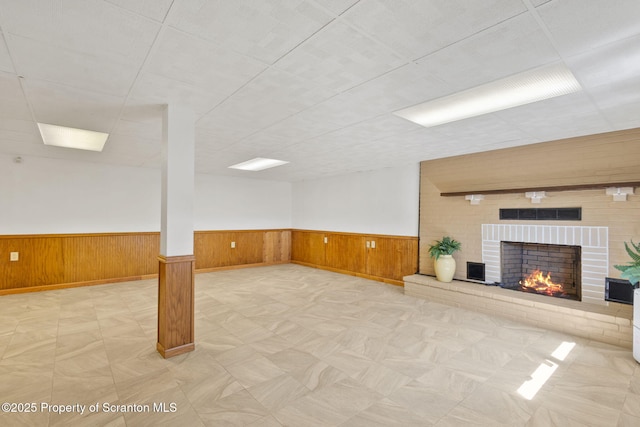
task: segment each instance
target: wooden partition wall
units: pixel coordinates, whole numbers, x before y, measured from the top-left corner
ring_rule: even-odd
[[[404,276],[415,274],[418,268],[418,237],[347,233],[301,230],[292,230],[292,262],[372,279],[402,286]]]
[[[0,295],[25,291],[31,291],[152,278],[157,276],[160,235],[156,231],[128,233],[73,234],[63,235],[22,235],[0,236]],[[201,272],[250,265],[266,265],[290,261],[290,230],[245,230],[239,231],[195,231],[194,236],[196,271]],[[10,252],[18,252],[18,261],[10,261]],[[231,242],[235,243],[232,249]]]

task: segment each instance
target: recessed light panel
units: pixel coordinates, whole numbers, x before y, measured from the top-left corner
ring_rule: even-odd
[[[48,124],[38,123],[39,128],[44,144],[61,147],[95,151],[102,151],[109,134],[87,130],[60,126]]]
[[[244,162],[235,165],[229,166],[229,168],[242,170],[254,171],[258,171],[274,167],[284,165],[290,162],[280,160],[264,158],[254,158],[254,159]]]
[[[461,92],[427,102],[395,112],[394,114],[423,126],[429,127],[477,116],[568,94],[581,90],[581,86],[567,67],[563,64],[556,64],[518,74]]]

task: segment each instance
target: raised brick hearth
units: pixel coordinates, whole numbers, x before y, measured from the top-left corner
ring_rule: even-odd
[[[443,283],[430,276],[420,275],[412,275],[404,277],[404,291],[406,295],[427,299],[436,302],[512,319],[521,322],[547,329],[559,331],[601,342],[617,345],[628,348],[632,348],[632,305],[613,303],[606,305],[587,304],[578,301],[546,297],[542,295],[517,292],[499,287],[459,281]]]

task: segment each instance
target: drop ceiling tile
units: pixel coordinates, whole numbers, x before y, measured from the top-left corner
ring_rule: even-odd
[[[437,0],[418,1],[406,0],[372,0],[360,2],[345,13],[343,18],[402,55],[412,60],[437,51],[526,11],[523,2],[518,0],[494,0],[479,2],[473,2],[465,0],[450,0],[445,2]]]
[[[12,142],[27,143],[43,143],[36,127],[31,120],[10,119],[4,118],[0,122],[0,140]]]
[[[39,137],[34,135],[29,137],[25,134],[13,134],[0,131],[0,152],[5,154],[21,156],[24,158],[26,156],[49,157],[48,154],[47,146],[44,145]],[[58,153],[60,154],[59,158],[63,158],[64,153]]]
[[[628,85],[631,90],[638,86],[638,77],[640,73],[640,35],[627,39],[589,50],[577,55],[567,58],[566,62],[587,93],[593,88],[610,85]],[[599,94],[606,97],[605,93]]]
[[[374,141],[396,135],[402,135],[408,132],[424,128],[407,120],[388,114],[390,115],[382,115],[378,117],[358,123],[324,135],[327,138],[345,139],[347,140],[352,139],[364,141]]]
[[[611,104],[613,105],[600,106],[600,110],[602,114],[615,129],[628,129],[640,127],[640,97],[636,95],[636,100],[623,103]]]
[[[188,83],[171,79],[163,76],[147,72],[138,77],[131,91],[130,99],[133,103],[152,105],[172,104],[188,106],[194,110],[197,114],[202,115],[206,113],[225,99],[227,95],[223,88],[206,90]]]
[[[196,171],[199,173],[203,173],[215,170],[222,172],[230,172],[226,170],[230,166],[251,159],[250,154],[243,152],[237,152],[226,150],[222,150],[211,153],[203,154],[196,149],[197,154],[195,161]]]
[[[310,109],[301,113],[294,115],[276,123],[260,132],[261,135],[267,138],[281,139],[292,143],[306,140],[343,127],[317,118],[319,117],[313,114],[316,110],[313,108]]]
[[[572,55],[637,35],[640,31],[640,3],[636,0],[618,0],[614,2],[597,1],[585,2],[581,0],[566,0],[549,2],[536,9],[552,36],[562,55]]]
[[[318,33],[292,51],[276,63],[276,67],[336,91],[344,91],[399,67],[408,62],[384,46],[363,35],[349,26],[339,21],[334,21]]]
[[[113,62],[103,57],[88,55],[75,51],[62,48],[54,49],[48,44],[16,36],[9,36],[17,72],[27,79],[40,79],[74,88],[121,96],[125,96],[132,85],[138,71],[135,65]]]
[[[458,155],[482,151],[486,145],[506,147],[520,145],[520,141],[539,142],[516,124],[512,123],[496,114],[489,114],[461,121],[457,126],[452,126],[451,123],[433,127],[434,134],[429,137],[429,144],[433,149],[439,145],[446,145],[444,153],[438,155],[438,158],[452,155]]]
[[[228,48],[270,64],[293,49],[301,42],[313,34],[334,18],[313,2],[296,0],[266,0],[254,2],[246,2],[228,1],[218,2],[199,0],[184,0],[173,6],[166,20],[172,26],[186,32],[223,45]]]
[[[117,135],[121,137],[133,138],[145,141],[156,143],[159,148],[162,140],[162,122],[160,119],[155,122],[146,122],[148,123],[126,120],[121,118],[114,127],[111,133],[113,135]]]
[[[290,74],[271,68],[266,71],[241,89],[205,116],[198,122],[198,126],[222,132],[221,137],[231,134],[235,138],[243,138],[321,102],[334,94],[325,88],[313,85],[306,80]]]
[[[0,70],[0,152],[24,156],[38,156],[156,168],[160,165],[161,103],[190,104],[196,113],[196,163],[198,172],[248,177],[226,166],[260,155],[292,161],[287,166],[249,175],[252,179],[301,180],[417,162],[421,160],[640,126],[640,56],[636,2],[626,1],[604,3],[576,1],[496,0],[481,5],[466,1],[354,0],[271,0],[260,2],[217,2],[202,0],[142,0],[131,2],[122,0],[0,1]],[[392,111],[521,71],[564,59],[583,86],[583,93],[427,129],[393,116]],[[104,153],[96,154],[43,146],[29,107],[39,120],[112,132]],[[562,57],[561,59],[533,18],[538,13],[546,24]],[[25,79],[19,80],[17,73],[25,71]],[[159,25],[168,9],[167,22]]]
[[[378,116],[384,113],[389,113],[424,101],[424,100],[446,95],[452,90],[450,85],[438,78],[434,77],[420,67],[412,63],[400,67],[342,93],[336,98],[331,100],[336,111],[357,110],[361,119]]]
[[[421,70],[446,82],[455,92],[493,81],[546,64],[558,61],[561,59],[541,28],[530,14],[522,14],[472,36],[460,42],[442,49],[421,59],[418,63]]]
[[[63,86],[57,86],[43,81],[24,79],[25,92],[31,103],[36,121],[46,123],[104,132],[110,132],[114,126],[124,103],[124,98],[84,91]]]
[[[11,0],[0,0],[0,11],[5,35],[9,34],[16,35],[32,40],[63,48],[68,51],[83,53],[93,57],[100,57],[121,63],[126,62],[140,65],[160,28],[159,24],[103,1],[95,0],[73,0],[62,2],[45,2],[38,0],[22,0],[18,2]]]
[[[209,42],[170,28],[161,34],[145,66],[145,70],[151,70],[155,74],[160,75],[177,82],[182,82],[207,91],[214,91],[226,97],[231,94],[267,68],[264,64],[223,47],[216,43]]]
[[[316,0],[316,3],[321,6],[328,10],[335,15],[340,15],[355,4],[361,0]]]
[[[15,72],[12,61],[9,55],[3,34],[0,31],[0,71]]]
[[[106,1],[135,13],[139,14],[159,22],[163,21],[167,13],[173,2],[173,0],[140,0],[136,1],[126,0],[104,0]]]
[[[280,138],[273,135],[266,134],[259,132],[242,139],[228,148],[232,150],[251,148],[263,154],[255,156],[258,157],[270,157],[267,153],[288,147],[300,141]]]
[[[531,2],[534,7],[538,7],[553,0],[531,0]]]
[[[569,137],[573,134],[577,136],[614,130],[584,91],[576,93],[542,101],[498,112],[493,114],[540,141],[544,141]]]
[[[161,145],[160,141],[154,141],[144,140],[127,135],[117,134],[111,134],[108,139],[102,152],[100,158],[100,162],[119,164],[130,166],[142,166],[151,159],[159,158],[161,154]]]
[[[31,113],[20,84],[20,79],[12,74],[0,72],[0,102],[0,127],[3,119],[14,119],[31,120]]]

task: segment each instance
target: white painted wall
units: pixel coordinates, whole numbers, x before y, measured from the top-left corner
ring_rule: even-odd
[[[31,157],[25,157],[22,164],[13,163],[13,156],[0,155],[0,234],[42,234],[159,231],[161,206],[160,187],[160,170]],[[250,179],[196,175],[195,180],[194,229],[202,230],[291,228],[291,184],[272,181],[261,181]]]
[[[418,163],[401,168],[392,168],[294,183],[208,175],[195,175],[194,230],[219,230],[291,228],[413,236],[418,234],[419,167]],[[160,171],[155,169],[129,167],[33,157],[25,157],[22,164],[13,163],[13,156],[0,155],[0,234],[41,234],[160,231]]]
[[[291,184],[287,182],[271,181],[243,178],[206,175],[196,175],[195,184],[195,230],[201,230],[268,229],[291,228],[291,215],[292,195]]]
[[[315,180],[293,183],[293,201],[292,218],[293,228],[302,229],[411,236],[418,236],[419,218],[419,163],[405,167],[376,170]]]

